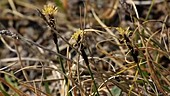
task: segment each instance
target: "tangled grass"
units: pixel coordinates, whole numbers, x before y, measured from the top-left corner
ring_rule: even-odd
[[[98,0],[95,2],[92,0],[76,1],[78,2],[64,0],[61,2],[58,0],[45,2],[45,0],[39,1],[21,0],[0,0],[0,11],[2,14],[0,17],[1,26],[0,27],[0,80],[0,95],[3,96],[35,96],[52,96],[56,95],[65,96],[136,96],[168,96],[170,92],[170,69],[169,65],[170,61],[170,55],[169,22],[170,2],[165,0],[140,1],[124,0]]]

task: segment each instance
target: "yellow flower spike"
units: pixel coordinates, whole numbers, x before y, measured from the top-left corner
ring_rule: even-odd
[[[129,35],[132,31],[129,30],[129,27],[125,29],[124,29],[121,27],[116,27],[116,30],[122,35]]]
[[[123,28],[119,27],[117,27],[116,30],[122,35],[126,34],[125,33],[125,30]]]
[[[79,42],[78,40],[80,35],[80,39],[83,35],[83,34],[87,33],[82,30],[78,29],[72,36],[71,38]]]
[[[55,5],[49,4],[48,5],[44,5],[44,9],[43,7],[42,12],[44,15],[53,15],[57,13],[58,9],[58,7],[53,6]]]

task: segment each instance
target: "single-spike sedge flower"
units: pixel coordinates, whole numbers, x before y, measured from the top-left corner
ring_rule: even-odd
[[[89,73],[91,75],[92,81],[93,81],[96,94],[95,96],[99,96],[99,94],[96,82],[95,81],[94,77],[89,64],[90,64],[88,58],[87,54],[86,53],[84,48],[85,48],[84,44],[82,43],[83,35],[87,33],[83,31],[84,30],[79,29],[72,35],[71,39],[77,40],[76,41],[80,48],[81,54],[81,55],[83,58],[87,67],[88,67]]]
[[[51,4],[47,4],[49,5],[44,5],[44,8],[42,10],[43,15],[53,15],[57,13],[58,11],[58,7],[55,6]]]
[[[47,4],[49,5],[44,5],[44,7],[41,12],[42,12],[42,16],[43,18],[47,23],[50,27],[56,29],[56,28],[55,24],[56,26],[55,21],[54,14],[57,14],[58,10],[59,9],[55,6],[51,4]]]
[[[82,31],[84,30],[78,29],[72,36],[71,38],[77,41],[78,43],[80,41],[82,37],[86,32]]]
[[[44,5],[44,7],[40,13],[42,17],[51,28],[52,30],[51,31],[53,36],[53,40],[56,46],[57,53],[60,53],[58,42],[58,37],[56,33],[55,32],[55,31],[58,32],[56,26],[54,15],[57,14],[58,10],[59,9],[55,6],[51,4],[47,4],[49,5]],[[59,62],[61,66],[61,68],[64,74],[66,74],[66,71],[64,67],[63,59],[60,55],[59,57]],[[68,87],[68,90],[72,90],[70,88],[70,86],[67,76],[64,75],[65,82]],[[72,92],[70,92],[69,91],[68,96],[72,96]]]
[[[124,29],[125,28],[119,27],[114,28],[119,32],[119,34],[123,36],[126,35],[128,36],[132,31],[129,30],[129,27]]]

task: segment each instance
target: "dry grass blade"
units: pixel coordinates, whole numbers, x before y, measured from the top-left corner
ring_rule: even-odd
[[[169,96],[170,94],[170,45],[170,26],[169,22],[170,4],[169,0],[88,0],[24,0],[0,0],[0,71],[0,91],[1,89],[0,96],[18,95],[21,96],[73,96],[125,96],[136,96],[140,95],[145,96]]]
[[[10,88],[16,93],[21,96],[28,96],[28,95],[18,89],[14,87],[4,80],[5,79],[0,78],[0,81]]]

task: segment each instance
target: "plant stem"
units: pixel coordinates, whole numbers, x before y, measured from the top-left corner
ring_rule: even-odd
[[[56,35],[53,31],[53,39],[56,46],[57,53],[61,54],[60,53],[58,43],[57,33]],[[65,75],[66,73],[63,62],[61,56],[59,56],[59,62],[61,66],[62,71]],[[65,82],[66,80],[66,85],[68,85],[68,89],[70,89],[70,86],[68,82],[68,78],[65,76],[64,75]],[[69,91],[68,96],[72,96],[71,91],[70,93]]]
[[[81,50],[80,50],[82,54],[82,56],[85,62],[87,67],[88,67],[89,73],[92,79],[94,84],[95,92],[97,92],[96,96],[100,96],[98,90],[96,82],[95,82],[93,74],[89,65],[89,62],[87,56],[85,52],[82,44],[81,43],[82,47],[81,45]]]

